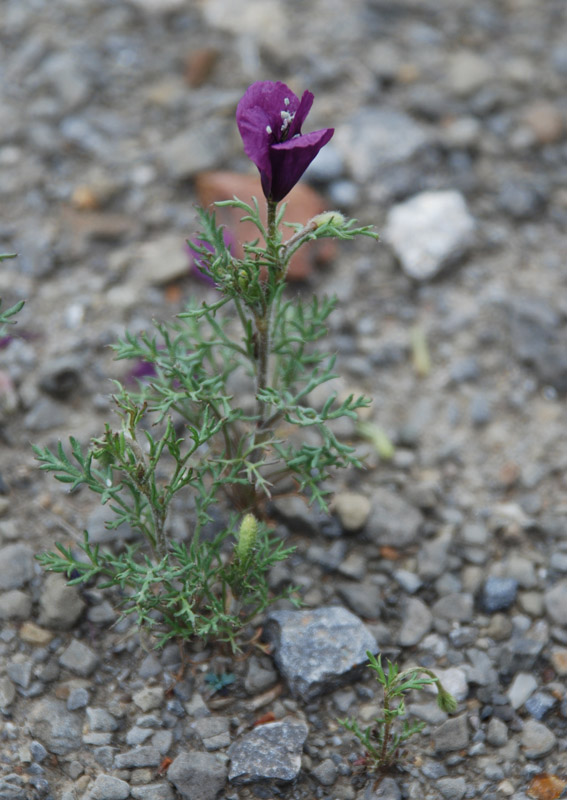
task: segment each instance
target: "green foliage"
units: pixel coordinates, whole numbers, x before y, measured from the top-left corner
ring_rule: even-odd
[[[406,720],[401,720],[401,726],[395,723],[406,714],[404,697],[406,692],[413,690],[421,690],[427,685],[435,684],[437,689],[437,701],[440,708],[450,714],[458,708],[455,699],[444,689],[439,678],[430,670],[419,667],[412,668],[400,672],[398,666],[388,660],[386,671],[382,666],[380,654],[377,658],[368,650],[369,666],[383,690],[382,716],[374,719],[373,724],[362,730],[356,720],[343,719],[338,722],[356,736],[366,750],[366,767],[368,771],[382,773],[395,764],[399,756],[400,745],[423,729],[425,723],[421,722],[411,724]]]
[[[285,242],[280,227],[284,211],[269,203],[267,227],[262,223],[256,201],[252,206],[235,199],[227,204],[242,210],[258,229],[258,238],[244,245],[244,258],[236,259],[228,249],[214,213],[199,211],[202,230],[197,237],[209,247],[192,245],[219,290],[213,302],[192,303],[171,323],[156,322],[153,333],[127,334],[114,347],[116,358],[151,365],[153,374],[133,391],[117,383],[114,399],[119,421],[85,447],[71,437],[69,453],[60,443],[55,451],[34,447],[41,469],[51,472],[72,491],[85,485],[114,513],[108,529],[128,525],[139,537],[137,544],[117,554],[89,544],[88,532],[77,551],[61,546],[39,558],[45,568],[66,574],[74,584],[96,579],[103,586],[116,586],[123,593],[124,613],[135,614],[139,623],[155,631],[159,645],[173,637],[221,640],[237,650],[239,632],[272,602],[267,582],[268,569],[291,554],[260,522],[264,501],[277,492],[281,481],[290,481],[326,509],[324,481],[334,469],[360,465],[353,448],[337,440],[327,423],[343,416],[355,418],[357,410],[369,404],[369,399],[330,395],[321,409],[310,407],[309,398],[314,389],[335,377],[334,358],[316,346],[327,332],[326,322],[337,300],[286,298],[286,272],[292,254],[306,241],[327,236],[349,239],[356,235],[372,235],[368,228],[356,228],[335,212],[323,220],[294,227],[296,233]],[[176,496],[193,504],[193,530],[188,544],[171,541],[167,517]],[[211,540],[202,531],[211,520],[211,508],[223,495],[236,512],[225,529]],[[243,391],[253,403],[242,403]]]

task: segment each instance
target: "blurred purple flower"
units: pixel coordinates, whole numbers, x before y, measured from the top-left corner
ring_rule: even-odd
[[[216,284],[209,271],[205,256],[197,251],[194,246],[204,248],[212,254],[216,252],[212,244],[196,237],[187,241],[187,249],[191,259],[191,272],[210,286],[216,287]],[[226,248],[232,253],[236,242],[235,235],[228,229],[223,227],[223,238]]]
[[[306,90],[300,100],[283,82],[260,81],[251,85],[238,104],[236,115],[237,123],[244,145],[245,152],[257,167],[260,173],[263,192],[268,200],[278,202],[284,198],[298,181],[321,149],[332,137],[335,129],[329,128],[301,135],[301,128],[311,108],[315,96]]]

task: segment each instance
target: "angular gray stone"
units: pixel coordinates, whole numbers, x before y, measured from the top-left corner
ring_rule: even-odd
[[[421,640],[431,629],[433,622],[433,615],[427,606],[418,598],[410,598],[405,602],[402,625],[398,637],[398,644],[403,647],[410,647],[418,644]]]
[[[184,800],[215,800],[225,786],[227,774],[227,767],[215,755],[194,751],[187,751],[179,754],[168,769],[167,778],[175,787]]]
[[[322,786],[332,786],[335,782],[338,772],[337,767],[331,758],[325,759],[313,769],[311,770],[311,774]]]
[[[472,594],[468,593],[451,593],[442,597],[432,606],[433,618],[441,618],[449,621],[464,622],[469,622],[473,619],[474,603]]]
[[[340,149],[353,176],[360,183],[367,183],[386,166],[397,164],[410,159],[429,142],[428,132],[404,113],[390,109],[380,109],[372,107],[362,109],[348,120],[335,135],[335,145]]]
[[[375,781],[371,780],[364,791],[357,796],[357,800],[401,800],[402,794],[399,786],[393,778],[389,777],[384,777],[376,787]]]
[[[88,726],[91,732],[112,732],[118,729],[119,725],[118,720],[104,708],[98,708],[88,707],[86,710],[86,715],[88,723]]]
[[[31,613],[32,603],[32,598],[27,594],[19,590],[15,589],[0,595],[0,620],[24,620],[29,619]]]
[[[342,582],[336,585],[337,592],[354,613],[366,619],[377,620],[380,616],[380,604],[381,596],[379,587],[369,581],[363,582]]]
[[[16,689],[14,684],[7,676],[2,676],[0,679],[0,712],[7,710],[14,701],[16,697]]]
[[[162,760],[162,756],[158,749],[152,746],[140,746],[124,753],[116,754],[113,766],[117,769],[134,769],[146,767],[154,767],[159,766]]]
[[[230,721],[228,717],[216,717],[212,716],[202,718],[192,723],[190,727],[197,732],[201,739],[206,750],[211,751],[226,747],[230,744],[231,739],[230,734]]]
[[[211,118],[206,121],[180,133],[176,136],[163,144],[160,150],[160,158],[170,177],[179,180],[184,180],[193,176],[202,171],[218,167],[226,156],[231,138],[228,134],[226,122],[215,118]]]
[[[40,613],[38,621],[40,626],[60,630],[68,630],[73,627],[85,609],[85,603],[82,599],[76,587],[67,585],[65,578],[59,574],[51,573],[46,578],[40,598]]]
[[[104,774],[99,774],[96,779],[94,784],[90,790],[88,796],[89,800],[126,800],[130,794],[130,787],[127,782],[112,776]]]
[[[436,783],[437,788],[445,800],[462,800],[466,790],[466,782],[464,777],[450,778],[452,777],[445,777],[439,779]]]
[[[521,735],[521,744],[526,758],[535,759],[539,758],[548,754],[553,750],[557,742],[555,734],[543,724],[532,719],[525,722]]]
[[[79,640],[73,639],[59,658],[59,662],[61,666],[82,677],[87,677],[91,675],[99,664],[99,657],[93,650]]]
[[[504,721],[496,717],[492,717],[488,726],[486,740],[492,747],[503,747],[508,741],[508,727]]]
[[[365,528],[365,534],[367,538],[379,545],[385,545],[403,548],[415,542],[424,519],[421,512],[411,505],[398,494],[388,489],[381,487],[374,491],[371,510]]]
[[[547,614],[554,623],[561,626],[567,626],[567,580],[562,580],[544,593],[544,601]]]
[[[456,751],[467,748],[469,741],[469,732],[467,718],[465,714],[457,717],[450,718],[436,729],[433,734],[433,745],[436,753],[442,753]]]
[[[275,684],[278,678],[277,674],[271,663],[268,665],[255,656],[251,656],[248,665],[248,670],[244,685],[247,692],[252,695],[265,691]]]
[[[260,781],[272,780],[278,782],[292,782],[298,775],[301,768],[301,757],[308,730],[306,723],[296,719],[285,719],[279,722],[269,723],[258,727],[251,732],[232,744],[228,751],[231,761],[229,780],[237,785],[253,783]]]
[[[475,222],[467,209],[464,197],[457,191],[427,191],[393,207],[388,214],[384,231],[384,238],[392,247],[405,273],[415,280],[423,281],[433,278],[445,267],[460,257],[472,245]]]
[[[77,749],[81,746],[82,722],[79,716],[68,712],[64,702],[56,699],[46,698],[34,703],[28,716],[28,722],[32,736],[40,741],[48,751],[57,755],[64,755]]]
[[[308,702],[321,693],[331,691],[355,678],[367,662],[366,651],[376,654],[379,650],[375,638],[355,615],[342,607],[336,606],[307,611],[276,611],[269,614],[265,628],[265,636],[273,645],[276,664],[288,683],[292,693]]]
[[[170,785],[165,783],[156,783],[143,786],[131,786],[131,795],[134,800],[175,800],[174,793]]]
[[[530,673],[519,672],[515,677],[507,692],[508,697],[511,705],[515,710],[520,709],[537,688],[538,683],[535,677]]]
[[[34,574],[34,562],[33,551],[26,545],[17,543],[8,545],[0,549],[0,591],[6,591],[20,588],[33,578]]]
[[[511,577],[504,577],[490,576],[485,582],[481,590],[479,601],[483,611],[487,613],[492,613],[508,609],[515,601],[517,593],[518,581]]]

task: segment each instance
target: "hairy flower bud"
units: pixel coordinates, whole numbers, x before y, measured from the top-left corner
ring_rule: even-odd
[[[343,226],[345,222],[345,218],[339,211],[327,211],[318,215],[311,220],[311,223],[315,229],[319,228],[327,224],[331,224],[335,227],[339,228]]]
[[[245,561],[250,554],[255,544],[257,535],[258,523],[253,514],[246,514],[241,523],[237,538],[237,543],[235,549],[235,553],[240,562]]]
[[[453,695],[452,695],[444,688],[438,679],[437,684],[438,693],[437,698],[437,703],[439,708],[447,713],[454,713],[457,708],[457,702]]]

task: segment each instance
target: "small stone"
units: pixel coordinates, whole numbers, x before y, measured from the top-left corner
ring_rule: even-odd
[[[467,786],[464,777],[450,778],[452,777],[445,777],[438,780],[436,784],[442,796],[447,800],[460,800],[464,797]]]
[[[34,562],[33,551],[27,545],[19,544],[10,544],[0,549],[0,591],[7,591],[20,588],[33,578],[34,574]]]
[[[287,681],[293,694],[309,701],[321,693],[331,691],[353,679],[367,662],[366,651],[379,652],[376,640],[356,616],[342,607],[330,607],[307,611],[277,611],[269,613],[264,634],[273,645],[276,663]]]
[[[376,544],[404,548],[416,541],[424,518],[419,510],[405,501],[399,494],[380,486],[373,494],[370,514],[365,529],[365,536]]]
[[[130,794],[130,786],[127,782],[105,774],[101,774],[97,776],[94,784],[90,790],[89,795],[89,800],[126,800]]]
[[[343,530],[350,533],[355,532],[362,529],[366,523],[370,514],[371,506],[370,500],[366,496],[351,492],[344,492],[336,495],[333,502],[333,509],[339,518]]]
[[[398,637],[398,642],[401,647],[411,647],[419,643],[423,638],[431,629],[433,621],[433,615],[427,606],[418,598],[409,598],[404,606],[403,621]]]
[[[524,113],[524,121],[533,134],[538,144],[543,145],[553,144],[561,139],[563,135],[565,125],[563,116],[558,107],[549,102],[542,100],[538,100],[527,108]]]
[[[157,656],[153,653],[149,653],[143,660],[138,670],[138,674],[142,679],[146,679],[156,677],[162,673],[163,668]]]
[[[32,672],[32,661],[20,653],[18,653],[14,656],[13,660],[6,665],[6,672],[13,682],[25,689],[27,689],[30,684]]]
[[[491,613],[508,609],[515,602],[518,585],[518,581],[513,578],[507,577],[497,577],[493,576],[488,578],[482,587],[479,600],[482,610],[487,613]]]
[[[288,782],[295,780],[301,770],[301,756],[308,729],[306,724],[299,720],[288,719],[281,721],[262,725],[232,744],[228,751],[231,761],[229,780],[237,785],[246,784],[269,780]]]
[[[443,753],[456,751],[464,749],[468,747],[469,739],[469,732],[466,714],[461,716],[450,718],[436,729],[433,734],[433,744],[436,753]]]
[[[126,743],[131,747],[133,747],[141,745],[151,737],[153,733],[152,729],[148,728],[143,728],[135,726],[129,730],[126,737]]]
[[[102,602],[89,608],[87,612],[87,619],[94,624],[101,625],[111,625],[116,621],[117,615],[111,604],[107,601]]]
[[[51,573],[46,578],[40,598],[40,613],[38,621],[39,625],[58,630],[70,630],[75,624],[85,609],[85,605],[76,587],[67,585],[65,578],[61,574]]]
[[[69,694],[67,701],[67,709],[70,711],[74,711],[87,706],[89,701],[89,692],[83,687],[75,687]]]
[[[557,703],[557,699],[551,695],[543,692],[537,692],[528,699],[524,705],[526,711],[537,720],[541,720]]]
[[[21,640],[32,645],[43,646],[47,645],[53,638],[53,634],[49,631],[45,630],[34,623],[28,621],[22,625],[19,631],[19,636]]]
[[[451,621],[466,623],[470,622],[473,618],[474,606],[474,599],[471,593],[451,593],[442,597],[433,605],[432,609],[433,619],[439,618]]]
[[[156,783],[152,784],[148,784],[145,786],[131,786],[131,795],[134,800],[175,800],[173,791],[170,785],[165,783]]]
[[[248,663],[248,670],[244,685],[247,692],[251,695],[258,694],[268,689],[276,683],[278,676],[271,663],[261,660],[255,656],[251,656]]]
[[[532,674],[524,673],[517,673],[512,684],[508,690],[507,695],[511,705],[515,710],[520,709],[537,688],[538,684],[536,679]]]
[[[183,180],[193,177],[198,173],[218,167],[227,155],[230,143],[233,139],[228,134],[225,121],[211,118],[197,126],[182,132],[163,144],[160,149],[160,158],[166,171],[170,177],[176,180]]]
[[[230,728],[230,720],[226,717],[211,717],[202,718],[192,723],[190,727],[197,732],[201,739],[206,750],[211,751],[230,746],[231,739],[229,730]]]
[[[318,765],[318,766],[311,770],[311,774],[322,786],[331,786],[335,783],[338,773],[338,771],[336,766],[332,759],[327,758]]]
[[[158,708],[163,704],[164,698],[164,691],[163,687],[153,686],[155,687],[146,687],[134,694],[132,698],[134,703],[143,711],[146,712]]]
[[[366,619],[375,620],[380,617],[380,605],[381,597],[379,588],[374,584],[368,581],[364,581],[359,583],[348,583],[342,582],[336,585],[336,590],[339,595],[354,612],[361,617]]]
[[[419,590],[423,584],[423,582],[420,577],[413,572],[403,569],[393,571],[393,576],[394,578],[405,592],[409,594],[413,594]]]
[[[32,735],[42,743],[48,751],[57,755],[64,755],[78,749],[81,745],[82,737],[82,726],[80,718],[76,715],[69,713],[62,701],[50,698],[45,698],[34,703],[27,717]]]
[[[567,675],[567,648],[555,647],[551,653],[551,662],[555,671],[559,676],[563,676]]]
[[[506,723],[494,716],[489,722],[486,741],[493,747],[503,747],[508,741],[508,729]]]
[[[471,51],[461,50],[449,57],[447,68],[447,77],[450,90],[459,97],[467,97],[485,86],[494,76],[494,69],[485,56]]]
[[[0,679],[0,711],[3,712],[9,708],[16,698],[16,688],[13,682],[7,676],[2,676]]]
[[[521,742],[526,758],[535,759],[539,758],[548,754],[553,750],[556,744],[556,737],[554,733],[541,723],[531,719],[526,721],[521,734]]]
[[[87,720],[90,730],[94,732],[111,732],[117,730],[119,726],[118,720],[104,708],[94,708],[90,707],[86,709]]]
[[[163,285],[188,275],[189,269],[189,261],[184,240],[181,236],[167,234],[155,240],[140,245],[136,259],[136,280],[144,285]]]
[[[59,658],[59,662],[61,666],[82,677],[87,677],[91,675],[99,664],[99,658],[93,650],[83,643],[74,638]]]
[[[148,767],[155,767],[160,765],[162,760],[161,754],[154,746],[140,746],[124,753],[116,754],[114,764],[115,769],[130,769]]]
[[[390,777],[384,777],[376,788],[374,788],[375,782],[371,780],[363,794],[356,796],[363,800],[401,800],[402,796],[402,793],[396,781]]]
[[[456,191],[428,191],[417,195],[410,199],[391,208],[387,216],[384,237],[392,247],[405,273],[415,280],[423,281],[433,278],[445,267],[457,260],[472,244],[475,223],[466,206],[464,197]]]
[[[550,589],[545,592],[544,599],[546,611],[553,623],[560,626],[567,627],[567,580],[562,580]]]
[[[185,751],[178,755],[168,769],[167,778],[176,788],[183,800],[216,800],[217,796],[225,786],[228,767],[212,754],[195,751]]]
[[[0,620],[24,620],[28,618],[31,612],[32,604],[32,600],[29,595],[19,590],[15,589],[0,595]]]

